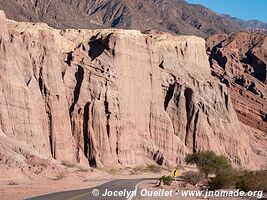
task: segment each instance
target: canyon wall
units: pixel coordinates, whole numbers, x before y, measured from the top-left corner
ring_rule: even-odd
[[[214,35],[207,40],[207,45],[210,63],[211,65],[212,75],[217,78],[229,88],[235,110],[237,111],[238,117],[243,123],[267,133],[267,67],[266,69],[267,61],[267,36],[262,34],[240,32],[232,35]]]
[[[260,168],[266,166],[266,146],[257,144],[250,136],[255,133],[263,134],[243,124],[238,120],[226,86],[210,76],[210,68],[205,49],[205,40],[194,36],[175,36],[165,33],[151,32],[141,33],[140,31],[111,29],[103,30],[59,30],[53,29],[44,24],[19,23],[6,20],[4,13],[0,12],[0,136],[0,153],[1,163],[12,165],[24,165],[29,155],[43,159],[64,161],[85,166],[98,167],[132,167],[146,164],[173,165],[180,164],[187,153],[210,149],[227,156],[234,164],[254,168]]]

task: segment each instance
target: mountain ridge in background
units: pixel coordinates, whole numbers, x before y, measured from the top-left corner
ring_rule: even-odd
[[[232,33],[244,30],[256,31],[260,28],[262,32],[266,31],[267,24],[257,21],[246,21],[223,15],[218,14],[207,8],[201,5],[194,4],[190,4],[183,0],[152,0],[142,1],[138,0],[134,2],[127,0],[117,0],[113,1],[105,0],[100,0],[96,1],[90,0],[83,0],[51,1],[45,0],[41,1],[37,0],[25,1],[27,0],[2,0],[0,3],[0,9],[4,10],[8,18],[18,21],[44,22],[53,27],[61,29],[70,28],[80,29],[85,28],[95,29],[96,28],[106,28],[110,27],[128,29],[148,30],[152,29],[177,33],[177,34],[194,35],[205,37],[220,33]]]
[[[263,33],[266,34],[267,32],[267,24],[261,21],[253,19],[251,20],[247,20],[249,21],[244,20],[224,14],[223,16],[224,16],[229,19],[236,22],[238,25],[246,31],[255,32]]]

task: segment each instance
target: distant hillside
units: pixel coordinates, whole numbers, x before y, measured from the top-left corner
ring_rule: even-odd
[[[99,28],[114,27],[119,28],[144,30],[153,29],[173,32],[179,34],[195,35],[203,37],[207,37],[214,34],[221,33],[231,33],[239,31],[245,28],[267,28],[262,26],[263,23],[254,21],[246,22],[241,22],[228,16],[224,16],[216,13],[200,5],[196,5],[190,4],[183,0],[135,0],[134,2],[130,0],[97,0],[67,0],[63,1],[37,0],[1,0],[0,5],[0,9],[4,10],[8,18],[20,21],[31,21],[36,22],[40,21],[48,23],[51,26],[62,29],[67,28]]]
[[[232,17],[228,15],[223,15],[227,18],[237,23],[242,29],[252,32],[256,32],[263,33],[267,34],[267,24],[262,22],[258,20],[248,20],[248,21],[233,17]]]
[[[240,27],[245,28],[253,28],[257,29],[255,28],[266,29],[267,31],[267,24],[262,22],[258,20],[248,20],[248,21],[237,18],[227,15],[222,15],[229,19],[237,23]]]

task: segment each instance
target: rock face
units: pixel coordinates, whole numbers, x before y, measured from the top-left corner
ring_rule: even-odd
[[[267,71],[266,67],[267,63],[267,36],[262,34],[242,33],[230,35],[215,35],[207,40],[208,53],[210,54],[210,62],[213,75],[218,78],[229,87],[234,107],[236,109],[239,119],[245,124],[261,130],[267,134],[267,78],[266,80]]]
[[[38,24],[7,22],[1,11],[0,23],[1,27],[0,38],[0,133],[1,163],[21,165],[29,154],[46,159],[53,159],[96,167],[108,167],[135,166],[153,163],[161,165],[174,165],[182,163],[186,153],[202,150],[211,149],[219,153],[227,155],[234,164],[255,168],[263,167],[266,163],[266,147],[258,145],[256,151],[250,144],[253,130],[239,122],[235,112],[226,86],[212,78],[206,53],[204,39],[193,36],[174,36],[164,33],[117,30],[55,30],[44,24]],[[20,155],[20,160],[15,159]]]

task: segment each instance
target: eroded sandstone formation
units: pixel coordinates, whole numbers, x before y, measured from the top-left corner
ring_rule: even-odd
[[[44,159],[63,161],[94,167],[114,167],[135,166],[153,163],[164,165],[175,165],[181,163],[186,153],[208,149],[227,155],[234,164],[260,168],[266,164],[266,149],[263,144],[253,148],[251,135],[253,130],[239,122],[232,105],[230,96],[225,85],[216,81],[210,74],[208,59],[206,55],[204,39],[193,36],[175,36],[164,33],[117,30],[55,30],[44,24],[19,23],[6,20],[3,11],[0,15],[0,117],[0,153],[1,163],[12,165],[23,165],[30,155]]]
[[[207,40],[208,53],[210,54],[210,62],[213,76],[217,77],[220,81],[224,83],[229,87],[234,107],[236,110],[239,118],[243,123],[263,131],[263,132],[267,133],[267,70],[266,66],[267,64],[267,36],[262,34],[255,34],[242,32],[231,35],[217,35],[213,36]]]

